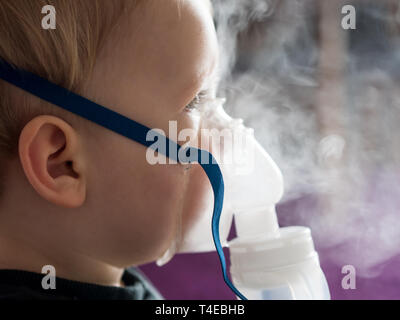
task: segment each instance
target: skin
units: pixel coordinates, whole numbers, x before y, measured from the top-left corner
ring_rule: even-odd
[[[146,148],[132,141],[82,119],[67,121],[61,117],[44,115],[36,117],[25,126],[19,139],[19,159],[10,162],[6,179],[7,187],[0,208],[0,269],[18,269],[40,272],[44,265],[54,265],[59,277],[106,285],[121,285],[120,280],[125,267],[154,261],[162,255],[180,233],[180,225],[190,224],[199,214],[211,190],[208,180],[198,165],[188,168],[181,164],[151,165],[146,161]],[[179,130],[186,128],[198,129],[199,121],[194,112],[189,112],[184,108],[200,90],[212,85],[211,80],[218,61],[218,49],[215,31],[210,13],[210,3],[200,0],[182,1],[168,0],[147,4],[130,14],[129,19],[121,20],[119,26],[114,30],[98,58],[93,75],[87,83],[84,96],[152,128],[159,128],[168,133],[168,120],[177,120]]]

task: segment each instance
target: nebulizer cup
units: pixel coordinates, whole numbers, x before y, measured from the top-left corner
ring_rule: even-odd
[[[315,250],[310,229],[301,226],[280,228],[275,209],[276,203],[281,199],[283,192],[283,180],[281,172],[273,160],[255,138],[252,130],[245,128],[241,120],[230,119],[220,106],[216,111],[219,117],[230,123],[235,136],[241,137],[247,143],[244,149],[242,145],[238,151],[234,145],[234,158],[231,165],[221,165],[224,173],[226,196],[224,203],[229,207],[234,216],[237,237],[227,244],[230,252],[231,266],[230,270],[233,282],[237,289],[249,299],[330,299],[329,289],[323,272],[320,266],[318,254]]]

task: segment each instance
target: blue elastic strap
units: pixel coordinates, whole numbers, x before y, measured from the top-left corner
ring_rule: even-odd
[[[146,139],[148,133],[151,129],[116,112],[87,99],[34,74],[27,71],[15,68],[4,60],[0,60],[0,78],[7,82],[44,100],[119,134],[139,143],[147,147],[154,148],[155,143]],[[222,173],[217,163],[212,155],[207,151],[189,147],[186,151],[198,153],[198,161],[207,175],[212,187],[214,195],[214,204],[212,222],[212,233],[214,242],[221,266],[224,280],[231,290],[242,300],[247,300],[232,283],[229,278],[227,273],[226,262],[220,239],[219,230],[219,223],[222,210],[224,194],[224,185]],[[163,135],[158,133],[158,139],[165,139],[168,147],[162,150],[157,149],[157,151],[162,153],[167,157],[179,162],[178,156],[181,146]],[[170,153],[170,149],[179,151]],[[203,161],[207,159],[210,161]]]

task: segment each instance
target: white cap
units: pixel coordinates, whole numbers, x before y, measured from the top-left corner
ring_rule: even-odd
[[[235,274],[240,274],[245,275],[246,273],[261,270],[267,272],[271,270],[282,268],[294,265],[305,261],[316,256],[316,253],[311,235],[310,229],[305,227],[287,227],[279,229],[279,236],[275,238],[261,235],[250,237],[240,237],[236,238],[229,243],[231,258],[231,272]]]

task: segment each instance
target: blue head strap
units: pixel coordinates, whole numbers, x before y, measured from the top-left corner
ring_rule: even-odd
[[[151,129],[110,109],[106,108],[36,75],[27,71],[15,68],[6,62],[0,59],[0,78],[7,82],[44,100],[119,134],[139,143],[147,147],[154,148],[154,141],[149,141],[145,138]],[[220,239],[219,230],[219,223],[222,210],[224,194],[224,183],[221,171],[213,156],[207,151],[189,147],[183,152],[197,154],[199,163],[207,175],[212,186],[214,197],[214,204],[212,220],[212,233],[215,246],[221,265],[224,281],[235,294],[242,300],[247,300],[231,282],[227,273],[226,262]],[[162,150],[157,149],[158,152],[162,152],[166,156],[178,162],[178,156],[181,146],[163,135],[158,134],[158,138],[164,139],[169,147]],[[170,153],[170,149],[179,151]],[[210,161],[203,161],[206,159]]]

